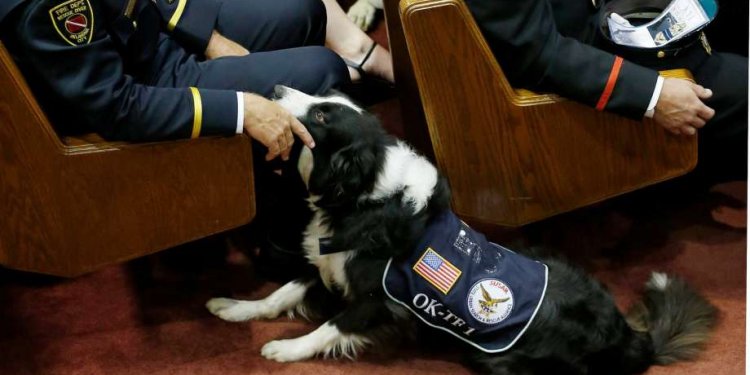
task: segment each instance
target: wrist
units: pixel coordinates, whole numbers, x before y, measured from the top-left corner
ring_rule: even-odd
[[[245,92],[243,94],[243,101],[245,113],[247,114],[251,108],[258,104],[259,99],[265,99],[257,94]]]
[[[220,42],[221,35],[215,30],[213,30],[210,37],[204,54],[208,59],[212,59],[217,57],[217,46]]]
[[[243,127],[248,131],[255,123],[253,114],[257,112],[258,107],[265,98],[259,95],[252,93],[244,92],[242,96],[244,113],[243,114]]]
[[[651,99],[645,112],[643,117],[653,118],[662,90],[664,82],[664,77],[659,76],[656,83]]]
[[[249,54],[249,52],[246,48],[227,38],[218,32],[215,29],[212,33],[205,51],[205,55],[209,60],[229,56],[244,56]]]

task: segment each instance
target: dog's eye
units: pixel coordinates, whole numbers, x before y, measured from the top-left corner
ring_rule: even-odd
[[[325,115],[322,111],[318,110],[317,109],[314,113],[314,117],[317,123],[325,123]]]

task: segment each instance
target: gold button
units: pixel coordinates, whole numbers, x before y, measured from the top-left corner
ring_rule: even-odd
[[[660,51],[657,53],[657,57],[660,58],[664,58],[666,54],[665,53],[664,51]]]

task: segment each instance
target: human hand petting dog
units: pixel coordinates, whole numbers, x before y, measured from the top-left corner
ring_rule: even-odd
[[[697,130],[703,127],[714,115],[715,111],[703,103],[703,100],[709,99],[712,95],[711,90],[686,80],[674,78],[666,78],[656,106],[653,118],[660,125],[672,133],[677,135],[682,134],[691,136],[696,134]]]
[[[310,148],[314,148],[315,144],[310,134],[301,122],[285,109],[278,104],[261,96],[249,93],[244,93],[244,125],[245,132],[268,148],[266,159],[268,161],[280,156],[284,161],[288,160],[294,140],[294,133]]]
[[[221,35],[218,31],[214,30],[209,40],[205,53],[206,58],[211,59],[215,59],[220,57],[233,56],[244,56],[249,54],[248,50],[239,44]]]
[[[306,128],[293,116],[279,105],[261,96],[245,92],[243,96],[244,102],[244,121],[243,125],[245,132],[268,148],[266,159],[268,161],[280,156],[284,161],[288,160],[294,140],[294,134],[297,134],[308,147],[313,148],[314,144],[313,140]],[[243,56],[248,55],[249,51],[237,43],[221,35],[218,31],[214,30],[208,44],[205,54],[208,59],[231,56]]]

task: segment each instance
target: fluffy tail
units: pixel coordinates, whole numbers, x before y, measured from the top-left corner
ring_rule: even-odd
[[[653,273],[651,278],[646,285],[646,292],[642,302],[634,306],[626,315],[629,324],[635,331],[648,332],[652,340],[654,356],[653,362],[662,365],[666,365],[682,360],[688,360],[694,358],[700,352],[708,338],[717,318],[717,309],[690,287],[683,280],[669,277],[662,273]]]

